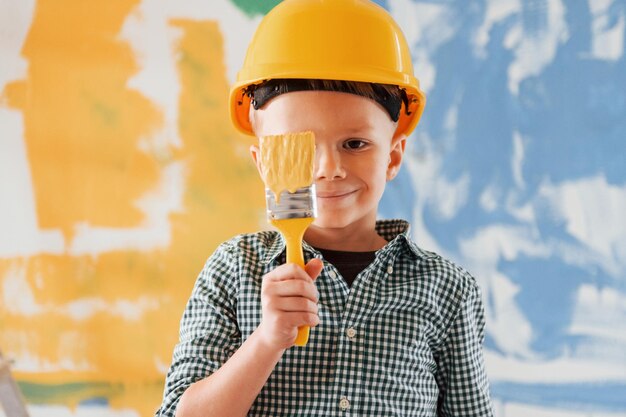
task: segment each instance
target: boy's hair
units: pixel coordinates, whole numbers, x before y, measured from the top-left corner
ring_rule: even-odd
[[[282,94],[297,91],[329,91],[350,93],[374,100],[386,110],[393,122],[398,122],[403,102],[405,104],[404,109],[408,108],[408,99],[405,90],[395,85],[351,81],[311,79],[275,79],[248,86],[244,91],[250,98],[251,104],[255,110],[262,108],[268,101]]]

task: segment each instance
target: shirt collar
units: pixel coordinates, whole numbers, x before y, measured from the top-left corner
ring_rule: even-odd
[[[389,243],[378,252],[390,252],[401,251],[404,249],[408,249],[408,253],[415,258],[429,258],[435,256],[435,254],[423,250],[410,238],[410,223],[401,219],[391,219],[389,220],[378,220],[376,223],[376,232],[389,242]]]
[[[419,258],[428,258],[435,255],[423,250],[416,245],[410,238],[410,226],[409,222],[399,219],[391,219],[389,220],[377,220],[375,227],[378,234],[388,241],[389,243],[378,252],[381,253],[391,251],[397,251],[403,248],[407,248],[412,256]],[[271,263],[285,251],[285,242],[281,234],[277,232],[274,238],[270,243],[267,251],[261,262],[265,264]],[[303,242],[303,250],[306,258],[320,257],[320,253],[306,242]]]

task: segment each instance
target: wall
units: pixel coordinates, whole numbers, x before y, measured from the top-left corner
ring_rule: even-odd
[[[158,405],[182,310],[201,265],[219,242],[235,234],[264,227],[262,186],[247,155],[248,140],[235,133],[227,118],[227,93],[257,23],[276,1],[216,0],[207,1],[119,0],[100,2],[74,0],[0,0],[0,346],[14,361],[14,371],[34,416],[150,416]],[[485,296],[488,324],[486,356],[498,416],[626,416],[626,168],[626,60],[624,56],[626,5],[623,1],[493,0],[447,1],[379,0],[400,22],[412,47],[417,74],[429,96],[425,114],[409,144],[407,163],[382,199],[381,216],[411,219],[417,242],[466,266],[480,281]]]

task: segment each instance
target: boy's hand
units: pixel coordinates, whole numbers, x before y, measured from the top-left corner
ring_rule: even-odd
[[[262,302],[262,321],[258,329],[262,337],[269,346],[281,350],[291,347],[295,342],[299,326],[308,326],[313,327],[319,324],[318,308],[317,304],[319,297],[314,281],[323,268],[323,262],[318,259],[312,259],[303,269],[294,264],[285,264],[278,267],[263,277],[261,296]]]

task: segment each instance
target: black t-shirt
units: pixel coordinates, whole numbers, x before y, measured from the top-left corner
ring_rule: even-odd
[[[318,248],[316,248],[323,256],[325,260],[335,266],[350,288],[357,275],[370,265],[375,260],[375,251],[367,252],[355,252],[341,251]]]

